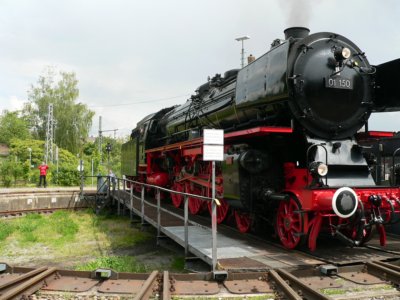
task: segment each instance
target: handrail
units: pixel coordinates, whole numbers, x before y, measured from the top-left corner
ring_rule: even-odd
[[[162,191],[168,192],[172,192],[176,194],[184,196],[187,195],[190,197],[194,197],[199,199],[204,200],[211,202],[213,199],[210,197],[203,196],[195,194],[193,194],[172,190],[158,186],[136,181],[122,178],[123,179],[117,178],[120,180],[124,180],[131,183],[138,184],[142,186],[148,187],[161,190]]]
[[[189,219],[188,207],[189,197],[199,199],[204,201],[211,202],[212,206],[211,226],[212,238],[212,248],[216,249],[217,239],[216,208],[220,203],[218,199],[204,196],[177,191],[158,186],[125,178],[121,178],[115,177],[116,185],[113,183],[113,194],[115,193],[116,187],[120,192],[120,181],[122,181],[122,191],[127,192],[125,188],[128,181],[131,185],[129,190],[130,204],[130,218],[133,219],[133,198],[138,199],[141,203],[140,209],[141,223],[145,224],[145,204],[157,209],[157,233],[160,237],[161,225],[161,211],[184,221],[184,240],[185,256],[188,256],[189,252],[189,241],[188,224],[193,225],[206,230],[210,230],[210,228],[195,222]],[[161,207],[160,194],[161,191],[169,193],[173,193],[178,195],[182,195],[184,199],[184,217]],[[145,200],[145,188],[149,188],[154,189],[157,202],[157,204],[155,204]],[[100,189],[108,182],[107,196],[111,195],[111,176],[107,175],[105,176],[96,176],[99,177],[106,177],[107,179],[103,183]],[[213,250],[212,257],[212,271],[215,272],[217,263],[217,254],[215,249]],[[135,184],[141,186],[141,190],[140,197],[133,194],[133,185]],[[117,202],[118,206],[118,215],[120,212],[120,206],[121,202],[119,198]],[[125,200],[123,200],[124,204],[125,206]]]

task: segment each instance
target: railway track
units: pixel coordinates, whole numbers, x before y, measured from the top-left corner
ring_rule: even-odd
[[[400,299],[400,258],[396,251],[390,250],[386,251],[374,246],[362,248],[363,256],[354,249],[345,248],[341,245],[336,248],[329,244],[323,246],[321,251],[313,253],[298,251],[292,251],[294,255],[320,259],[323,264],[306,266],[295,266],[284,268],[271,268],[267,270],[237,272],[228,270],[219,278],[212,273],[176,274],[167,271],[144,274],[117,273],[108,269],[100,269],[89,272],[70,271],[44,267],[32,268],[12,267],[0,262],[0,299],[121,299],[236,299],[358,299]],[[279,244],[256,235],[246,235],[245,239],[253,239],[275,246],[277,252],[284,250]],[[236,229],[226,225],[220,225],[218,230],[237,235]],[[204,216],[193,216],[197,221],[209,223],[209,219]],[[51,213],[54,209],[38,210],[42,213]],[[339,254],[348,258],[338,257]],[[324,251],[331,253],[328,256]],[[377,253],[386,253],[378,256]]]
[[[318,268],[300,269],[274,269],[264,272],[252,272],[240,273],[228,272],[228,277],[220,281],[212,279],[212,273],[182,274],[176,274],[166,271],[162,272],[154,271],[148,274],[119,273],[106,269],[98,269],[91,272],[62,270],[51,268],[42,267],[34,269],[18,267],[11,267],[5,264],[0,263],[0,299],[4,300],[15,299],[152,299],[251,299],[308,299],[312,300],[343,299],[400,299],[400,293],[398,289],[400,282],[399,261],[387,262],[375,261],[357,265],[336,268],[330,265],[323,265]]]
[[[12,219],[26,216],[28,214],[36,213],[45,215],[54,213],[56,211],[60,210],[64,210],[71,211],[71,210],[75,211],[80,210],[84,210],[90,208],[88,205],[87,207],[81,206],[83,207],[67,208],[49,208],[29,209],[10,211],[0,211],[0,220]]]

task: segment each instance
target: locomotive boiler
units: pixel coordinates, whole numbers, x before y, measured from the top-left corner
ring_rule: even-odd
[[[361,245],[369,240],[375,228],[379,233],[382,246],[386,241],[385,225],[397,222],[400,208],[400,182],[395,181],[389,186],[379,186],[371,175],[371,170],[376,162],[364,151],[365,145],[359,142],[361,134],[364,142],[376,134],[368,131],[368,119],[371,112],[400,111],[400,94],[396,86],[399,81],[400,59],[377,66],[370,65],[364,52],[348,39],[338,34],[327,32],[309,34],[308,28],[297,27],[285,29],[285,39],[274,40],[269,51],[240,70],[235,69],[216,75],[197,88],[194,94],[182,105],[165,108],[144,118],[132,132],[130,141],[123,145],[122,173],[131,179],[169,188],[173,190],[206,196],[211,196],[211,164],[202,160],[202,129],[224,129],[224,161],[217,164],[216,195],[221,204],[217,209],[218,223],[232,215],[240,232],[247,232],[260,223],[270,224],[285,247],[292,249],[305,242],[311,250],[315,250],[317,238],[322,230],[353,246]],[[198,214],[210,209],[207,203],[189,196],[189,209],[192,214]],[[183,196],[171,193],[172,203],[178,208],[183,202]]]

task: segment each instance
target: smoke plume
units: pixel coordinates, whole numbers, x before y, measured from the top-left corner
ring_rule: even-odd
[[[283,1],[279,0],[279,4],[283,10],[283,11],[286,16],[286,26],[289,27],[298,26],[309,27],[312,14],[312,8],[320,1],[302,0],[285,0]]]

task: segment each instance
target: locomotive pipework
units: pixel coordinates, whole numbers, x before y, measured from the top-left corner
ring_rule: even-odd
[[[370,158],[357,138],[357,133],[367,122],[372,111],[400,111],[400,92],[387,83],[400,81],[394,70],[400,68],[400,60],[372,67],[359,47],[343,36],[328,32],[309,34],[309,29],[296,27],[285,30],[285,40],[275,40],[270,50],[240,70],[235,69],[213,77],[197,89],[194,95],[182,105],[164,109],[143,119],[132,132],[131,139],[124,147],[123,174],[134,179],[170,188],[176,191],[211,196],[211,163],[203,161],[202,128],[224,129],[224,160],[216,166],[216,194],[221,204],[217,210],[217,221],[222,222],[231,213],[240,232],[248,232],[260,221],[272,224],[282,244],[287,248],[294,248],[306,241],[311,250],[315,250],[320,232],[324,231],[355,247],[369,241],[374,225],[381,237],[381,245],[386,243],[385,225],[398,221],[400,212],[399,163],[393,154],[392,186],[381,186],[379,181],[370,174],[378,162]],[[212,209],[206,203],[194,198],[189,198],[189,210],[193,215]],[[183,196],[171,194],[172,203],[177,207],[182,206]]]

